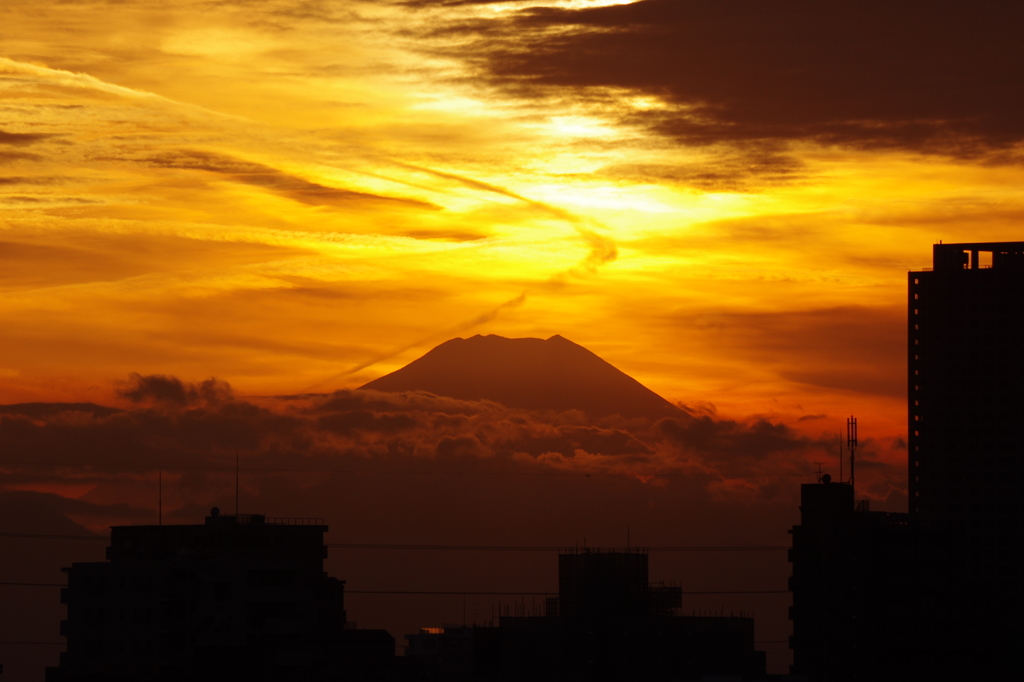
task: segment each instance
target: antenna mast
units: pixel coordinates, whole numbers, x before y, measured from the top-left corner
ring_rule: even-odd
[[[850,483],[852,489],[855,484],[855,452],[857,445],[857,419],[852,416],[847,419],[847,443],[850,454]]]

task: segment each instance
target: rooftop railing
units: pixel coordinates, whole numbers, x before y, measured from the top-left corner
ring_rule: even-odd
[[[232,516],[226,516],[221,518],[234,519],[238,525],[276,525],[299,526],[322,526],[326,525],[323,518],[278,517],[270,517],[260,514],[239,514]]]
[[[323,518],[280,517],[266,517],[264,523],[271,525],[313,526],[321,526],[326,525]]]

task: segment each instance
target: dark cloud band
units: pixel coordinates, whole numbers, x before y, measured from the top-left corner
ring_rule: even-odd
[[[669,105],[668,109],[620,110],[621,122],[644,126],[692,145],[768,143],[799,140],[864,148],[894,148],[971,157],[1024,141],[1024,96],[1015,84],[1024,53],[1018,30],[1024,21],[1024,8],[1013,3],[897,2],[747,2],[732,0],[711,3],[689,0],[645,0],[631,4],[584,9],[537,8],[451,26],[443,30],[479,36],[476,50],[467,52],[491,83],[533,97],[566,96],[566,88],[594,93],[601,89],[628,90],[658,98]]]

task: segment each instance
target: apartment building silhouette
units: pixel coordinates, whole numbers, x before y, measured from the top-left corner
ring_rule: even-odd
[[[959,551],[953,557],[971,585],[1005,589],[1018,584],[1023,567],[1021,542],[1024,519],[1024,324],[1024,242],[993,243],[939,244],[933,246],[933,269],[909,272],[908,358],[909,468],[910,514],[918,520],[947,527]]]
[[[62,590],[61,601],[67,605],[67,619],[61,623],[61,634],[67,637],[67,651],[61,654],[60,667],[47,669],[47,680],[249,680],[298,681],[369,677],[363,673],[385,670],[394,654],[394,639],[384,631],[347,629],[343,582],[323,572],[325,526],[321,519],[275,519],[256,514],[221,515],[215,507],[202,525],[113,526],[106,562],[73,563],[67,570],[68,587]]]

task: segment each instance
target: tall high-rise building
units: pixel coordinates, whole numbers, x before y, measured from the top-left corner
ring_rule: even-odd
[[[1024,242],[937,244],[933,246],[933,269],[909,272],[908,358],[909,468],[910,517],[916,520],[948,531],[952,560],[960,565],[957,579],[976,588],[1015,590],[1023,568],[1021,545],[1024,516],[1024,340]]]
[[[1021,540],[1024,536],[1024,269],[1024,242],[935,244],[932,269],[910,272],[908,322],[909,514],[882,514],[856,510],[850,485],[828,482],[802,486],[801,525],[793,528],[793,673],[815,680],[892,679],[918,680],[1017,679],[1024,673],[1024,658],[1018,653],[1024,637]]]

